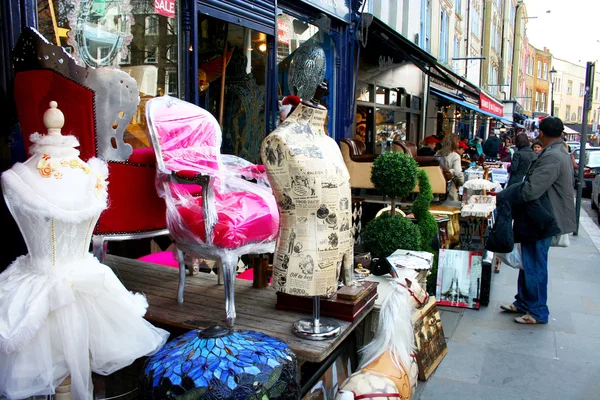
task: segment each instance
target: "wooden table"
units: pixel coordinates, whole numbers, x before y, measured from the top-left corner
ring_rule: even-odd
[[[215,324],[225,324],[225,297],[223,285],[218,285],[216,275],[203,274],[187,277],[185,289],[185,302],[181,304],[177,303],[176,298],[178,283],[178,269],[163,266],[111,255],[107,255],[105,263],[112,268],[127,289],[134,292],[141,292],[146,296],[149,303],[146,319],[153,323],[184,330],[203,329]],[[292,311],[276,310],[276,292],[272,288],[256,289],[252,287],[252,281],[236,280],[235,299],[237,317],[235,323],[235,328],[262,332],[279,339],[288,344],[298,357],[300,364],[307,362],[319,363],[325,360],[353,331],[371,311],[373,307],[372,303],[352,322],[336,319],[343,331],[336,339],[325,341],[310,341],[296,337],[292,332],[292,323],[301,318],[306,318],[309,314]]]

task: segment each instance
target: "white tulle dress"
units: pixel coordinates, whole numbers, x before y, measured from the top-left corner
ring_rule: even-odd
[[[153,326],[143,319],[148,305],[144,295],[128,292],[109,267],[101,264],[88,250],[96,220],[107,205],[107,166],[102,160],[92,159],[86,164],[78,158],[77,139],[72,136],[44,136],[33,134],[32,158],[3,173],[1,179],[5,200],[23,235],[29,253],[16,259],[0,276],[0,398],[19,399],[35,395],[54,394],[56,387],[70,374],[72,399],[91,399],[93,391],[91,372],[108,375],[130,364],[138,358],[155,352],[165,343],[169,333]]]

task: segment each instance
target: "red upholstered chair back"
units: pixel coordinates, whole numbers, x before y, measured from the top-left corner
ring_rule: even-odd
[[[13,52],[13,63],[15,72],[14,93],[18,117],[26,148],[30,146],[29,136],[34,132],[45,133],[46,129],[43,123],[43,114],[48,109],[50,101],[56,101],[65,118],[65,124],[62,130],[63,135],[75,135],[79,141],[81,158],[85,161],[92,157],[99,157],[108,163],[109,175],[109,208],[102,213],[93,233],[102,241],[153,236],[166,233],[165,203],[157,194],[154,184],[156,172],[153,149],[134,149],[123,140],[124,132],[136,111],[139,103],[139,94],[136,81],[125,72],[111,68],[96,68],[78,66],[62,47],[51,45],[34,29],[25,27]]]
[[[45,133],[46,129],[43,122],[44,112],[48,109],[50,101],[56,101],[65,118],[65,124],[62,130],[62,135],[75,135],[79,140],[81,158],[85,161],[96,156],[96,147],[94,117],[94,92],[62,76],[51,70],[33,70],[16,73],[14,87],[14,95],[20,126],[27,151],[31,144],[29,137],[34,132]]]

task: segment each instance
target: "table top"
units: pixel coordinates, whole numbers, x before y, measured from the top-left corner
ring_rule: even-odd
[[[180,329],[203,329],[217,323],[225,324],[225,301],[224,286],[217,283],[217,276],[201,273],[195,276],[187,276],[183,303],[179,304],[176,299],[179,273],[178,269],[111,255],[107,255],[105,264],[109,265],[128,290],[143,293],[147,298],[149,305],[145,318],[151,322]],[[287,343],[297,356],[301,362],[305,361],[318,363],[326,359],[373,309],[373,302],[352,322],[335,319],[340,325],[342,332],[337,338],[325,341],[311,341],[299,338],[292,333],[292,324],[299,319],[313,316],[311,314],[276,309],[276,292],[272,287],[257,289],[252,287],[252,281],[236,279],[235,300],[237,317],[234,328],[258,331],[277,338]]]

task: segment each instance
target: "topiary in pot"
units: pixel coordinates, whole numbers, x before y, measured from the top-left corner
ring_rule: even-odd
[[[420,246],[420,235],[418,227],[408,219],[398,215],[392,216],[388,212],[368,222],[362,235],[365,249],[370,252],[372,258],[380,258],[388,256],[398,249],[415,250],[419,250]]]
[[[408,196],[415,187],[418,168],[416,161],[410,156],[397,152],[390,152],[379,156],[374,161],[371,173],[371,180],[378,192],[384,196],[390,197],[391,205],[391,215],[395,216],[395,210],[396,198],[400,198]]]
[[[433,199],[433,195],[431,185],[427,173],[423,170],[419,170],[417,177],[419,188],[419,194],[413,203],[412,207],[412,211],[417,221],[417,225],[420,232],[420,250],[430,252],[434,254],[434,261],[430,273],[427,278],[427,289],[430,294],[435,294],[435,286],[437,279],[437,255],[431,246],[432,241],[438,230],[437,222],[429,210],[430,204]]]
[[[389,214],[385,214],[368,222],[363,233],[363,239],[365,250],[370,252],[373,258],[386,257],[398,249],[419,250],[420,242],[420,235],[418,227],[406,218],[396,215],[395,211],[396,199],[408,196],[415,186],[418,169],[417,163],[410,156],[395,152],[391,152],[379,156],[374,162],[371,175],[371,179],[377,191],[383,195],[391,197],[391,210]]]

